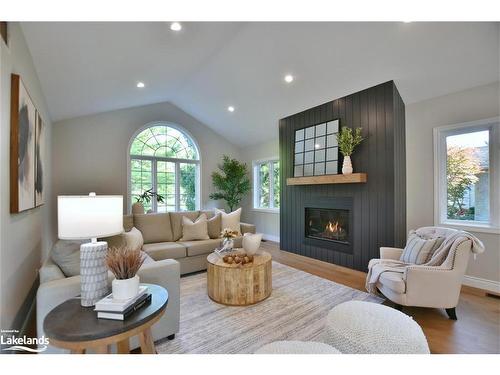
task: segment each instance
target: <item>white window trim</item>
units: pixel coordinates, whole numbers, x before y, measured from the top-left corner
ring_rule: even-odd
[[[176,163],[176,178],[175,182],[176,202],[176,211],[180,209],[180,204],[178,194],[180,181],[178,171],[179,167],[179,163],[188,163],[195,164],[199,166],[196,171],[196,179],[195,179],[197,186],[196,191],[195,204],[196,210],[199,210],[201,206],[202,186],[201,181],[201,175],[202,161],[201,150],[197,141],[188,130],[177,124],[166,121],[155,121],[146,124],[137,129],[131,137],[126,151],[127,153],[127,213],[131,213],[132,200],[131,195],[131,160],[134,159],[170,161]],[[198,153],[198,160],[170,158],[141,156],[130,156],[130,150],[133,142],[140,133],[146,129],[155,126],[167,126],[175,129],[187,135],[193,143]],[[156,186],[156,163],[153,163],[152,172],[153,186]],[[153,199],[153,210],[156,211],[157,202]]]
[[[500,233],[500,133],[500,117],[496,117],[475,121],[433,128],[434,142],[434,225],[438,225],[452,227],[476,232],[493,233]],[[489,168],[490,172],[490,222],[484,223],[471,221],[447,220],[446,160],[442,155],[446,155],[446,137],[455,133],[459,134],[468,130],[473,131],[490,130],[490,149],[489,160],[490,164]]]
[[[270,164],[270,204],[274,206],[274,173],[271,173],[272,169],[272,163],[279,162],[279,157],[271,157],[263,159],[252,161],[253,169],[253,206],[252,210],[256,212],[270,213],[275,214],[279,214],[281,208],[273,208],[275,207],[265,208],[259,207],[259,193],[260,179],[259,166],[265,163]]]

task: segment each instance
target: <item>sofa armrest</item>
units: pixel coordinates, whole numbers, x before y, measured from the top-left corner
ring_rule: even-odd
[[[455,270],[421,265],[411,265],[406,267],[405,272],[403,276],[406,282],[406,292],[408,305],[441,308],[451,308],[457,306],[461,287],[461,274]]]
[[[240,223],[241,233],[242,235],[246,233],[256,234],[256,229],[255,225],[247,223]]]
[[[386,259],[399,260],[403,251],[404,250],[400,248],[388,247],[380,247],[380,258],[382,259]]]

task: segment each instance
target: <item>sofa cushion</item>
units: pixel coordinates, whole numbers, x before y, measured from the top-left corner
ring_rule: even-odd
[[[143,251],[147,253],[150,257],[157,261],[165,259],[176,259],[186,257],[186,247],[179,243],[171,242],[162,242],[158,243],[147,244],[143,245]]]
[[[221,215],[218,213],[208,220],[207,224],[208,234],[211,239],[216,239],[220,238],[221,230],[222,230],[221,226],[222,220]]]
[[[229,228],[234,231],[241,233],[240,222],[242,208],[238,208],[238,209],[228,214],[221,210],[217,209],[215,209],[215,213],[220,213],[222,218],[221,229],[224,230],[225,228]]]
[[[201,209],[200,214],[205,214],[209,220],[213,218],[216,214],[217,213],[213,210],[202,210]]]
[[[404,294],[406,290],[406,286],[405,282],[403,278],[403,273],[386,271],[382,273],[379,278],[378,283],[379,284],[392,290],[396,293],[400,294]]]
[[[185,217],[189,218],[191,221],[195,221],[199,215],[199,211],[185,211],[181,212],[169,212],[173,237],[172,241],[178,241],[182,236],[182,218]]]
[[[131,215],[124,215],[123,218],[123,224],[124,230],[125,232],[129,232],[134,226],[134,220],[133,215],[129,214]]]
[[[75,276],[80,274],[80,244],[90,241],[78,241],[58,240],[54,245],[51,252],[51,258],[55,264],[59,267],[66,277],[70,277]]]
[[[180,241],[203,240],[211,239],[208,234],[207,219],[206,214],[201,214],[196,220],[195,222],[191,221],[189,218],[185,217],[182,218],[183,230],[183,235]]]
[[[157,213],[153,214],[138,214],[134,215],[134,222],[135,226],[142,234],[145,244],[163,242],[169,242],[173,241],[170,217],[169,213]]]
[[[434,252],[442,243],[445,238],[438,238],[440,237],[428,239],[421,237],[417,234],[415,232],[411,232],[408,238],[407,243],[400,258],[400,260],[406,263],[416,264],[418,265],[426,263],[432,256]]]
[[[187,256],[195,256],[199,255],[208,254],[214,251],[214,249],[220,246],[221,240],[219,239],[212,239],[208,240],[192,241],[188,241],[178,242],[187,248]]]

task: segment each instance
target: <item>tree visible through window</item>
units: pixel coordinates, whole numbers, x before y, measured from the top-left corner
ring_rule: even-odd
[[[185,210],[194,210],[198,207],[199,173],[199,153],[192,139],[181,131],[171,126],[161,124],[157,124],[140,132],[133,140],[130,149],[130,195],[131,203],[135,202],[140,194],[150,189],[164,197],[164,203],[159,203],[154,200],[144,204],[146,211],[161,212]]]
[[[482,221],[487,222],[490,218],[490,192],[489,131],[486,130],[446,136],[446,157],[447,218],[454,220]]]
[[[274,160],[259,162],[254,164],[254,208],[275,209],[279,209],[280,205],[280,193],[279,170],[279,161]]]

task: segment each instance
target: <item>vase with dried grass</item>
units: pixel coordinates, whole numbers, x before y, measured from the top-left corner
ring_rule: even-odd
[[[108,250],[106,258],[107,265],[110,271],[114,274],[115,278],[112,282],[112,289],[113,299],[121,300],[125,300],[133,298],[139,293],[139,277],[137,273],[144,261],[144,259],[140,251],[127,248],[128,247],[113,247]]]

